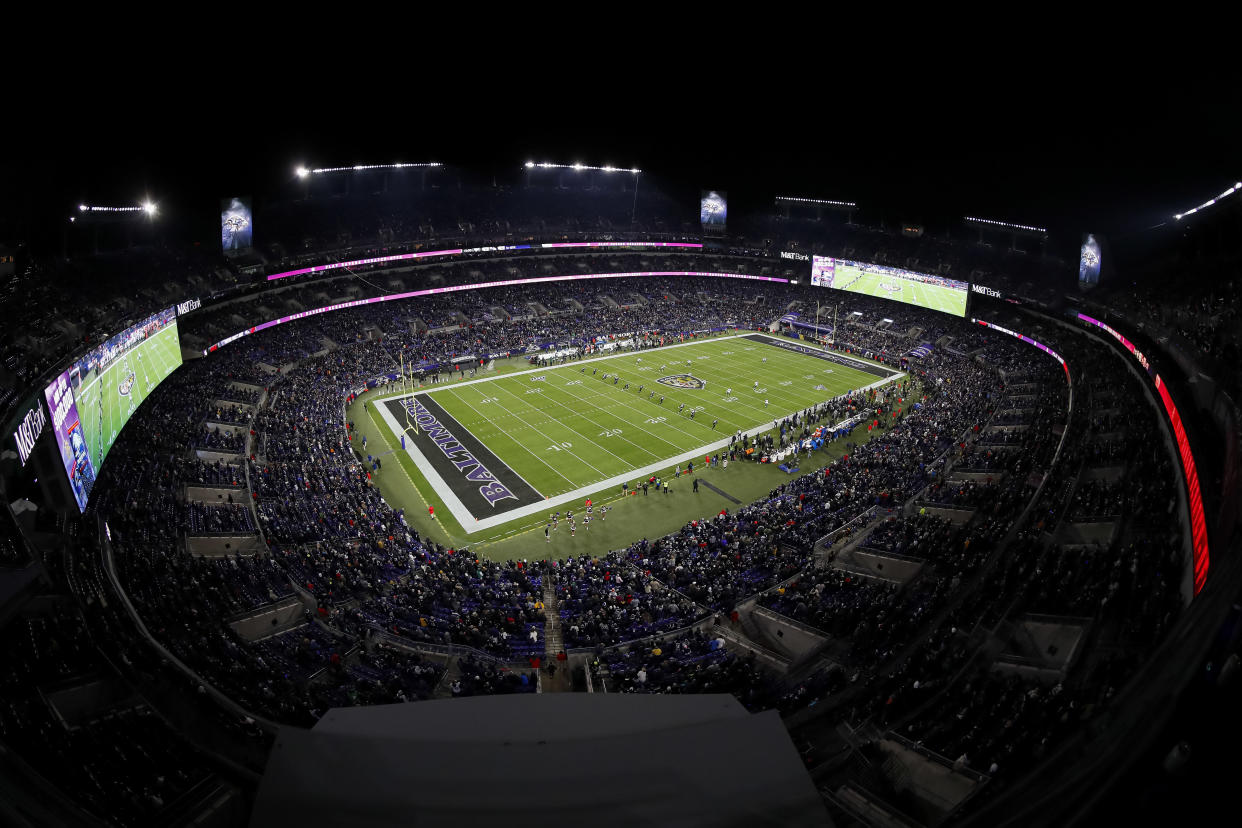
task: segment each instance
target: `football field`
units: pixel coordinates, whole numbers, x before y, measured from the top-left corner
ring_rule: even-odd
[[[899,374],[889,369],[784,338],[748,334],[578,361],[444,386],[429,386],[411,396],[387,395],[371,401],[394,446],[405,436],[401,451],[438,493],[464,531],[472,534],[566,505],[575,509],[583,498],[655,475],[663,477],[692,461],[701,469],[705,455],[728,448],[732,434],[768,432],[776,421],[842,395],[886,382]]]
[[[967,291],[879,273],[865,271],[838,263],[833,287],[878,298],[898,301],[952,314],[960,317],[965,315],[968,295]]]
[[[177,325],[174,321],[115,360],[97,376],[93,372],[84,377],[81,386],[73,392],[96,474],[127,420],[157,385],[182,363]]]

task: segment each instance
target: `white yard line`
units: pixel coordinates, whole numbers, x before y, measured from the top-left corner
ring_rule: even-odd
[[[603,406],[590,402],[595,398],[602,398],[611,399],[607,394],[592,390],[590,398],[581,398],[576,394],[570,394],[599,410],[607,411],[610,416],[619,419],[625,419],[619,415],[611,413],[611,409],[618,406]],[[672,446],[675,450],[681,447],[665,438],[659,437],[641,426],[637,426],[639,430],[666,444]],[[695,439],[691,434],[677,427],[673,419],[666,417],[665,424],[685,436]],[[644,415],[643,411],[627,403],[623,403],[622,407],[640,417]],[[638,397],[639,403],[648,403],[657,411],[668,411],[653,401]],[[583,383],[582,388],[593,388],[594,384]],[[634,424],[629,421],[625,421],[631,425]],[[645,381],[639,384],[645,385]],[[660,386],[665,389],[668,386]]]
[[[525,444],[517,440],[512,441],[533,457],[542,463],[572,486],[579,485],[565,476],[558,470],[537,454],[525,446]],[[501,428],[493,421],[485,415],[480,412],[459,395],[453,389],[449,389],[453,396],[472,410],[477,415],[485,420],[490,424],[497,427],[502,433],[513,433],[511,432],[506,432],[505,429]],[[539,490],[519,475],[520,480],[521,479],[537,493],[542,494]],[[511,468],[507,463],[505,465],[512,471],[517,474],[516,470]],[[462,427],[468,431],[470,430],[463,425]],[[481,444],[485,445],[482,440],[479,440]],[[595,470],[601,474],[604,474],[597,469]],[[510,412],[511,417],[515,415]],[[401,434],[405,432],[397,432]],[[406,442],[412,442],[411,440]]]
[[[595,441],[585,434],[568,424],[567,422],[554,418],[554,421],[560,426],[576,434],[583,439],[589,444],[595,446],[623,463],[627,462],[622,458]],[[603,477],[606,473],[586,461],[576,454],[569,452],[579,461],[593,469]],[[565,408],[570,411],[573,416],[585,416],[575,412],[563,403],[551,399],[550,395],[542,395],[540,396],[545,396],[552,402]],[[525,402],[517,394],[500,384],[496,386],[506,393],[516,398],[521,402]],[[501,407],[509,411],[502,403]],[[489,422],[492,422],[489,417]],[[541,411],[538,413],[545,413]]]
[[[670,443],[619,415],[613,413],[605,407],[600,406],[569,391],[565,390],[566,386],[560,386],[558,389],[608,416],[618,420],[628,427],[636,427],[653,439],[670,446],[675,449],[680,448],[676,444]],[[653,456],[658,456],[657,453],[622,436],[621,439],[638,449]],[[548,395],[551,401],[569,410],[578,416],[586,416],[580,412],[573,412],[573,409],[558,400],[553,399]],[[633,411],[633,409],[626,405],[627,410]]]
[[[566,430],[583,439],[589,444],[601,449],[616,458],[616,456],[578,430],[562,420],[552,417],[551,421],[543,421],[553,423],[560,428]],[[498,405],[512,418],[526,425],[528,429],[547,436],[546,432],[541,432],[539,426],[531,425],[523,418],[514,413],[512,409],[499,402],[499,398],[495,398]],[[516,398],[522,405],[529,406],[532,413],[550,417],[551,415],[535,406],[529,404],[514,392],[498,384],[497,389]],[[562,449],[561,453],[571,457],[580,464],[589,467],[602,477],[606,473],[588,462],[573,451]],[[513,433],[503,425],[493,420],[472,407],[473,411],[484,419],[500,433],[507,435]],[[454,392],[454,396],[461,400],[461,396]],[[571,485],[581,485],[571,481]]]
[[[709,396],[695,400],[696,392],[660,384],[657,379],[661,378],[658,373],[650,377],[641,374],[636,377],[629,378],[631,383],[638,382],[644,385],[651,382],[651,388],[663,397],[675,393],[679,395],[688,394],[691,398],[688,403],[695,403],[696,407],[704,408],[696,403],[705,401],[716,402],[715,398]],[[670,425],[677,421],[674,417],[685,417],[684,413],[680,415],[674,408],[666,407],[650,399],[645,401],[650,404],[654,410],[668,416],[666,422]],[[675,430],[694,439],[698,438],[683,430],[674,426]],[[667,369],[663,373],[667,375],[676,375]],[[690,373],[687,371],[680,371],[679,373]]]
[[[762,415],[766,418],[769,409],[756,403],[745,402],[749,400],[756,400],[761,395],[766,399],[770,398],[780,404],[794,404],[799,411],[803,410],[811,404],[803,405],[797,397],[791,397],[791,392],[785,392],[781,386],[772,384],[764,380],[763,385],[764,391],[756,393],[753,386],[739,386],[742,393],[734,394],[746,407],[756,412],[766,412]],[[721,361],[730,365],[734,364],[735,360],[726,358]],[[782,363],[781,368],[790,368],[790,366]],[[805,359],[807,355],[798,355]]]
[[[96,376],[88,384],[80,386],[75,393],[75,399],[79,398],[98,383],[102,377],[102,375],[108,373],[114,366],[118,364],[119,360],[109,365],[102,373],[96,370]],[[156,337],[163,335],[167,331],[173,327],[170,325],[155,334]],[[127,356],[130,351],[126,351]],[[179,343],[177,347],[179,348]]]

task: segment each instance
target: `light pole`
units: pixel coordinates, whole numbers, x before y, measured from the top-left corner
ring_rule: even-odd
[[[636,206],[639,183],[639,179],[641,174],[640,170],[634,170],[635,178],[635,182],[631,221],[631,230],[633,230],[636,220]]]

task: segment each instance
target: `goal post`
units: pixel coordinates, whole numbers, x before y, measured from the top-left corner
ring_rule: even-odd
[[[404,364],[404,355],[402,351],[399,358],[402,396],[402,409],[405,422],[405,431],[413,435],[417,435],[418,429],[415,419],[411,416],[410,407],[404,403],[413,398],[413,379],[407,376]]]

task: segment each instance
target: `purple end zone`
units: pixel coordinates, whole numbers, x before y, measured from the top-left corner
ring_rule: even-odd
[[[427,394],[381,402],[398,423],[405,423],[407,417],[418,425],[417,433],[407,435],[441,478],[471,514],[477,517],[489,517],[542,501],[544,497],[530,486]]]

